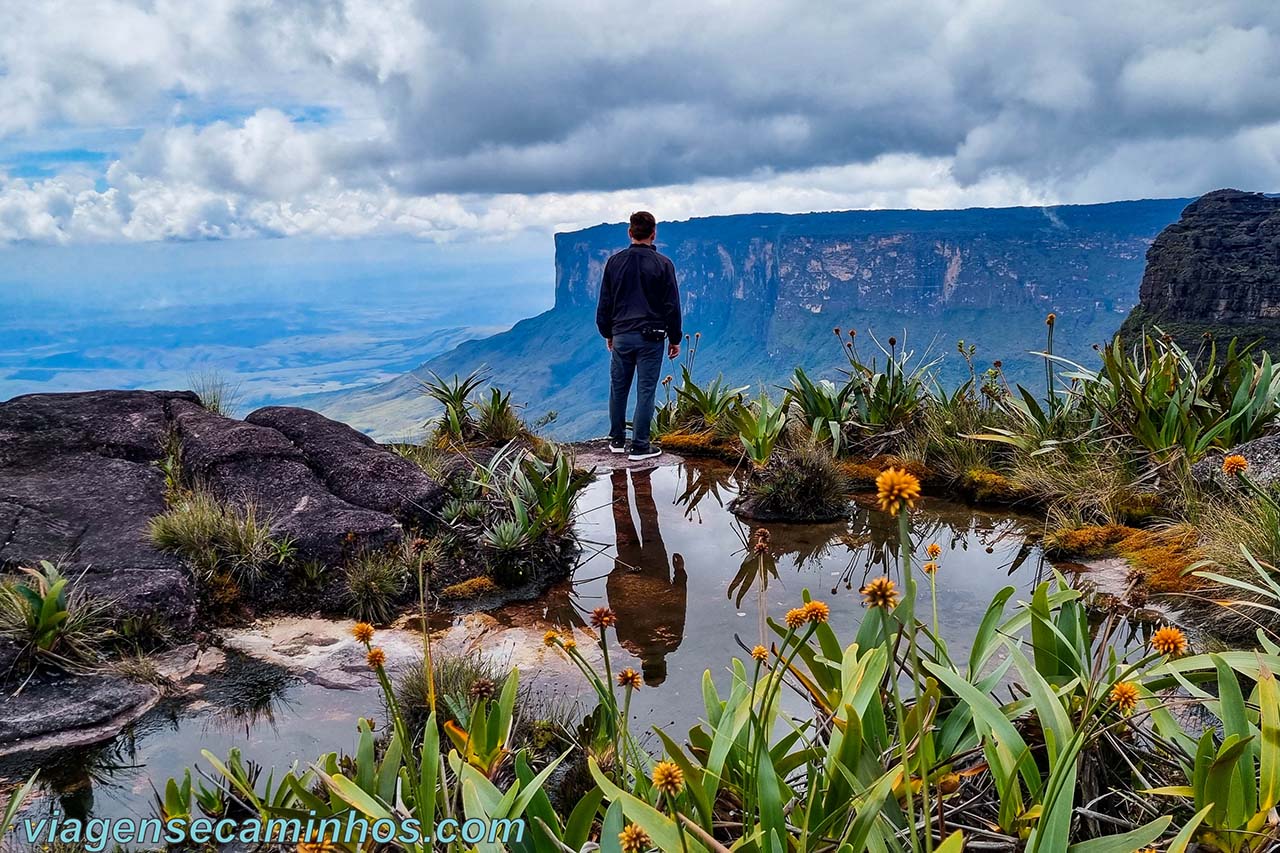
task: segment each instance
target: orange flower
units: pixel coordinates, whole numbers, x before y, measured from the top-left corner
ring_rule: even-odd
[[[378,647],[372,647],[367,653],[366,657],[368,665],[374,669],[378,669],[384,666],[386,661],[386,655],[382,648]]]
[[[937,572],[939,566],[937,562],[929,561],[923,564],[921,568],[924,573],[931,575]]]
[[[895,583],[885,575],[871,581],[860,590],[865,604],[870,607],[891,609],[897,606],[899,598]]]
[[[788,627],[794,629],[804,624],[807,620],[807,615],[803,608],[793,608],[786,613],[785,617],[785,621]]]
[[[912,473],[901,469],[891,468],[881,473],[876,480],[879,509],[895,517],[904,505],[909,509],[913,509],[921,494],[920,482]]]
[[[628,667],[619,672],[617,676],[617,682],[619,686],[637,689],[641,687],[642,683],[641,675],[632,668]]]
[[[598,629],[610,627],[617,624],[617,618],[615,613],[609,607],[597,607],[592,612],[590,618],[591,624]]]
[[[1123,714],[1130,714],[1136,709],[1139,698],[1139,692],[1137,686],[1131,682],[1117,682],[1110,693],[1109,698]]]
[[[1248,462],[1244,456],[1238,454],[1234,454],[1225,457],[1222,466],[1224,474],[1230,476],[1241,474],[1247,470],[1248,466]]]
[[[655,765],[652,775],[652,782],[656,789],[669,797],[673,797],[680,793],[684,785],[683,773],[679,766],[669,761],[660,761]]]
[[[576,649],[576,640],[571,636],[561,638],[561,647],[567,651]]]
[[[764,528],[758,528],[753,537],[753,551],[758,554],[763,554],[768,552],[770,543],[770,534],[768,530]]]
[[[643,853],[652,847],[652,841],[649,835],[641,828],[635,824],[627,824],[619,835],[619,842],[623,853]]]
[[[1164,626],[1157,630],[1152,637],[1151,643],[1152,647],[1157,653],[1174,657],[1182,655],[1187,651],[1188,645],[1186,638],[1181,630],[1172,626]]]
[[[830,615],[830,607],[823,602],[815,600],[806,603],[802,609],[807,621],[815,623],[823,623],[827,621]]]
[[[762,645],[755,645],[750,652],[752,658],[760,662],[766,661],[768,657],[768,650]]]
[[[544,634],[543,641],[545,646],[549,647],[555,645],[559,639],[559,634],[553,630],[549,630]]]
[[[940,556],[942,552],[941,546],[937,543],[930,543],[926,549],[927,556],[932,560],[937,560]]]
[[[296,848],[296,853],[336,853],[340,849],[334,842],[324,839],[309,841],[299,841]]]
[[[373,638],[375,631],[374,627],[370,624],[365,622],[357,622],[352,629],[352,634],[357,641],[367,645]]]

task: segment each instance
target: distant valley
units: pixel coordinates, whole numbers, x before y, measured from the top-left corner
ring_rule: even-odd
[[[895,335],[923,357],[944,357],[939,370],[945,381],[959,381],[969,371],[955,350],[958,338],[977,345],[980,369],[999,358],[1011,380],[1035,382],[1043,363],[1029,352],[1043,349],[1046,314],[1057,313],[1056,352],[1089,363],[1093,345],[1111,338],[1137,301],[1146,252],[1156,234],[1179,217],[1189,198],[1071,206],[935,211],[858,211],[793,215],[755,214],[706,218],[659,225],[659,248],[674,259],[680,275],[688,331],[703,334],[694,376],[701,381],[722,373],[736,385],[782,384],[795,364],[832,377],[843,363],[832,328],[858,329],[863,353],[870,353],[872,331],[882,342]],[[433,413],[430,402],[418,392],[419,381],[433,372],[448,376],[487,367],[494,383],[513,392],[532,420],[551,410],[559,414],[549,432],[566,440],[603,433],[607,353],[592,324],[596,292],[604,260],[627,242],[623,225],[603,225],[555,236],[555,307],[488,338],[468,341],[401,376],[373,387],[310,398],[309,403],[380,438],[412,436]]]

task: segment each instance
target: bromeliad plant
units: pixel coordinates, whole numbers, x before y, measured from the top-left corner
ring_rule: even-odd
[[[23,568],[19,577],[0,584],[0,635],[16,643],[20,653],[31,662],[47,662],[64,669],[78,670],[99,660],[101,648],[107,638],[110,602],[92,597],[48,561],[41,561],[39,569]]]
[[[1129,351],[1118,337],[1101,351],[1102,367],[1095,372],[1062,360],[1072,368],[1063,376],[1074,383],[1073,391],[1089,411],[1120,434],[1132,437],[1142,448],[1164,459],[1175,453],[1193,463],[1211,448],[1233,446],[1262,434],[1280,415],[1280,372],[1275,370],[1268,352],[1256,364],[1252,358],[1253,345],[1239,347],[1234,339],[1220,355],[1215,342],[1198,355],[1191,355],[1157,328],[1154,335],[1146,335]]]
[[[759,469],[767,465],[786,426],[786,405],[778,406],[773,403],[766,392],[762,391],[755,401],[740,408],[736,415],[738,434],[747,458]]]

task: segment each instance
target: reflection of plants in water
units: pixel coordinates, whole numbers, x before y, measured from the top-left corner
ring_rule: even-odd
[[[275,732],[277,714],[294,706],[286,694],[296,682],[296,677],[283,668],[255,660],[246,656],[229,656],[224,674],[216,680],[211,680],[201,695],[214,708],[206,718],[216,730],[243,730],[246,735],[256,726],[265,722]]]
[[[777,560],[767,545],[772,537],[767,528],[761,527],[756,530],[749,541],[745,538],[741,527],[734,526],[735,531],[747,552],[736,574],[729,584],[726,595],[733,600],[736,607],[740,608],[748,592],[758,584],[758,593],[761,598],[768,588],[770,578],[778,579]],[[753,544],[761,541],[762,536],[766,547],[758,550]]]
[[[1018,548],[1011,558],[998,567],[1011,576],[1038,552],[1028,538],[1024,526],[1015,518],[999,519],[972,514],[927,516],[922,513],[913,521],[922,541],[943,543],[944,550],[968,551],[974,545],[981,547],[988,554],[994,554],[997,548],[1013,541],[1018,542]],[[884,513],[865,510],[855,514],[850,522],[848,532],[837,537],[851,552],[848,564],[831,590],[835,595],[841,585],[847,590],[859,590],[871,575],[892,574],[893,567],[899,563],[899,539],[894,521]],[[1043,565],[1037,565],[1037,581]]]
[[[27,809],[30,813],[59,811],[68,818],[87,819],[93,812],[96,789],[130,790],[145,767],[137,761],[137,747],[140,734],[135,726],[130,726],[114,739],[106,744],[62,750],[40,754],[33,760],[18,759],[16,763],[5,762],[0,768],[0,778],[26,778],[39,769],[36,790],[40,793],[28,804]]]
[[[724,500],[721,495],[721,489],[730,488],[733,481],[733,469],[722,465],[681,463],[678,468],[683,477],[683,485],[674,502],[676,506],[680,506],[686,518],[693,518],[702,500],[709,496],[713,498],[719,506],[724,507]],[[701,521],[700,512],[697,519]]]

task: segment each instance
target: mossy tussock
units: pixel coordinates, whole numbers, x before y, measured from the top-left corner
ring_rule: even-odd
[[[1086,560],[1107,557],[1120,557],[1126,560],[1152,593],[1181,593],[1192,592],[1204,587],[1204,582],[1192,573],[1192,568],[1205,560],[1205,553],[1199,548],[1197,531],[1187,523],[1154,529],[1141,529],[1119,524],[1107,524],[1055,530],[1044,539],[1045,552],[1050,556]]]

